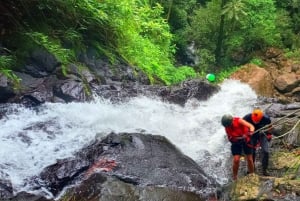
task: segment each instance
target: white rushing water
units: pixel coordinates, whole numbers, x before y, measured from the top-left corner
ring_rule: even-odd
[[[256,101],[256,95],[249,86],[233,80],[226,80],[221,86],[221,90],[207,101],[202,102],[191,100],[183,107],[173,104],[165,103],[158,100],[142,97],[135,98],[123,104],[113,104],[107,101],[99,100],[89,103],[73,103],[67,104],[49,103],[38,109],[38,111],[12,106],[11,112],[0,120],[0,170],[9,175],[16,189],[25,190],[29,187],[24,185],[24,180],[38,174],[45,167],[59,159],[68,157],[94,139],[96,135],[106,134],[112,131],[117,132],[138,132],[142,131],[146,133],[162,135],[166,137],[184,153],[198,162],[205,172],[218,179],[219,183],[226,183],[229,169],[224,167],[225,160],[230,154],[230,146],[225,136],[224,128],[220,124],[221,115],[228,113],[238,116],[242,116],[251,111]]]

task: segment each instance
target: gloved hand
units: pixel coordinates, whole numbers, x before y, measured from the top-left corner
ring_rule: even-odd
[[[267,132],[266,137],[268,141],[269,142],[270,142],[272,138],[272,134],[268,133]]]

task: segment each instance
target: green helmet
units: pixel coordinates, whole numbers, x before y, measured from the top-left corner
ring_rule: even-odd
[[[232,123],[233,118],[232,115],[228,114],[227,114],[223,115],[223,116],[221,120],[222,125],[225,127],[230,126]]]

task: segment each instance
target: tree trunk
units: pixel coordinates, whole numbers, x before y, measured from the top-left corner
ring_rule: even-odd
[[[216,45],[215,56],[217,66],[220,66],[221,60],[221,55],[223,47],[224,32],[225,20],[225,15],[221,14],[219,28],[217,43]],[[221,3],[221,10],[223,9],[224,5],[225,5],[227,0],[222,0]]]

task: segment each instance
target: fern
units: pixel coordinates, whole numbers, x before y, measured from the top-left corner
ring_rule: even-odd
[[[16,75],[13,72],[13,71],[9,69],[15,64],[15,58],[13,56],[9,56],[1,55],[0,58],[0,74],[4,75],[6,77],[10,80],[12,81],[14,89],[18,89],[19,88],[21,79]]]
[[[67,73],[67,63],[68,65],[71,61],[75,60],[74,52],[71,51],[73,50],[63,48],[60,44],[59,42],[52,40],[46,35],[42,33],[36,32],[26,32],[28,33],[24,33],[28,36],[36,43],[47,50],[48,51],[55,56],[62,65],[62,71],[65,76]]]

